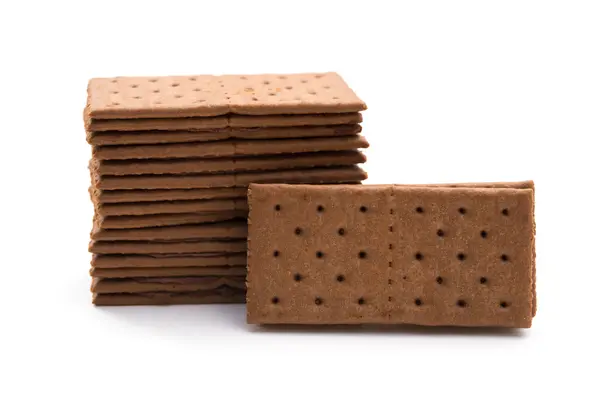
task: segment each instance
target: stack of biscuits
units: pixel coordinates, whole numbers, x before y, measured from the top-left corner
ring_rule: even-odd
[[[336,73],[317,74],[197,76],[96,78],[89,82],[85,121],[88,142],[92,145],[90,194],[95,208],[94,222],[89,250],[92,254],[93,302],[98,305],[126,305],[236,303],[245,301],[245,292],[248,206],[246,194],[249,183],[335,184],[360,182],[368,176],[358,165],[366,161],[360,150],[369,144],[360,134],[361,112],[367,107]]]

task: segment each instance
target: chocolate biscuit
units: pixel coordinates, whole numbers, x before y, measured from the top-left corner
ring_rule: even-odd
[[[93,178],[96,187],[103,190],[142,189],[184,189],[226,187],[244,187],[253,182],[268,183],[318,183],[341,182],[354,182],[361,181],[367,178],[367,174],[360,168],[356,166],[344,166],[340,167],[302,169],[271,171],[247,172],[224,174],[199,174],[177,175],[151,175],[129,176],[106,176]]]
[[[100,160],[162,159],[183,158],[249,156],[304,153],[311,152],[355,150],[369,147],[368,143],[364,137],[357,135],[352,136],[346,136],[322,138],[298,139],[267,139],[259,141],[237,139],[204,143],[182,143],[150,145],[105,146],[93,147],[93,155],[95,159]]]
[[[236,289],[245,289],[245,277],[216,277],[212,276],[192,277],[146,277],[124,278],[93,278],[91,288],[92,293],[134,293],[160,291],[165,292],[189,292],[214,290],[224,286]]]
[[[92,277],[103,278],[121,278],[144,277],[174,277],[197,276],[246,276],[246,267],[244,263],[244,266],[226,266],[204,267],[160,267],[148,268],[142,267],[120,268],[90,268],[90,274]]]
[[[360,151],[340,151],[336,152],[322,152],[297,154],[292,157],[286,155],[222,158],[194,158],[150,160],[121,160],[99,161],[95,162],[94,170],[101,175],[114,175],[118,176],[152,174],[177,174],[252,171],[319,167],[342,166],[360,164],[366,162],[366,158]]]
[[[96,225],[92,231],[91,236],[91,240],[102,241],[141,241],[168,240],[172,241],[180,239],[227,239],[246,238],[247,234],[247,224],[245,220],[239,221],[199,224],[162,227],[143,228],[133,229],[103,229]]]
[[[303,74],[224,75],[220,76],[199,75],[193,76],[95,78],[88,83],[88,108],[91,119],[110,119],[208,117],[230,114],[262,115],[283,114],[344,113],[366,110],[366,106],[348,86],[337,73]]]
[[[248,318],[249,323],[351,324],[374,323],[404,323],[426,325],[529,327],[533,316],[534,285],[533,280],[534,242],[533,189],[383,185],[375,186],[335,186],[251,185],[249,193]]]
[[[117,241],[109,242],[92,240],[89,245],[89,251],[96,254],[175,254],[198,253],[236,253],[246,251],[246,240],[233,240],[227,241],[215,240],[193,241],[175,241],[171,242],[167,241]]]
[[[243,199],[194,200],[186,200],[157,202],[119,203],[110,203],[96,206],[96,212],[98,216],[105,217],[111,216],[140,215],[168,214],[181,213],[233,213],[236,211],[247,211],[247,200]]]
[[[247,216],[247,210],[242,210],[238,211],[226,211],[211,213],[184,213],[162,214],[136,215],[120,215],[103,217],[95,213],[94,224],[103,229],[121,229],[144,228],[206,223],[219,222],[242,219],[244,220]]]
[[[114,203],[139,202],[177,200],[199,200],[218,199],[239,198],[246,197],[247,188],[243,187],[235,188],[212,188],[190,189],[180,189],[148,190],[144,189],[136,190],[117,190],[105,191],[92,186],[90,189],[90,194],[99,204]]]
[[[225,128],[201,131],[180,130],[174,131],[161,131],[157,130],[125,132],[121,131],[88,132],[88,141],[93,146],[112,145],[155,144],[197,142],[204,142],[229,139],[276,139],[345,136],[355,135],[361,132],[361,125],[355,124],[351,125],[312,126],[296,127],[252,128]]]
[[[283,127],[305,127],[316,126],[357,124],[362,122],[362,115],[358,113],[297,115],[280,115],[248,116],[234,115],[217,117],[179,118],[162,118],[99,120],[92,120],[86,112],[85,125],[89,141],[94,132],[115,131],[127,132],[132,131],[169,131],[180,130],[199,131],[231,127],[236,128],[260,128]]]
[[[157,305],[196,304],[210,304],[243,303],[245,300],[245,290],[229,288],[230,287],[222,287],[213,290],[190,292],[156,292],[134,293],[124,293],[94,294],[92,300],[93,304],[100,306]]]
[[[92,267],[103,269],[130,268],[160,268],[183,267],[204,267],[227,266],[246,266],[246,258],[245,249],[243,253],[230,253],[208,254],[204,253],[172,254],[93,254],[91,263]]]

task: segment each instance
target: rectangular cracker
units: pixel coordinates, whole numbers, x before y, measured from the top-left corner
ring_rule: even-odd
[[[170,143],[204,142],[231,139],[278,139],[312,137],[324,137],[356,135],[362,131],[360,124],[352,125],[336,125],[322,126],[255,128],[225,128],[201,131],[184,130],[172,131],[162,131],[156,130],[124,132],[120,131],[88,132],[88,142],[92,145],[98,146],[107,145],[161,144]]]
[[[259,156],[281,154],[307,153],[312,152],[354,150],[364,148],[368,148],[369,144],[365,138],[358,135],[350,136],[330,137],[326,138],[294,139],[236,140],[231,140],[203,143],[185,143],[149,145],[107,146],[93,147],[93,157],[98,160],[163,159],[182,158],[249,156]]]
[[[247,217],[247,210],[241,211],[210,213],[185,213],[163,214],[137,215],[124,215],[103,217],[96,214],[94,222],[100,229],[128,229],[139,228],[166,227],[179,225],[218,222],[233,220]]]
[[[302,153],[293,156],[283,155],[223,158],[197,158],[150,160],[128,160],[96,161],[95,170],[99,175],[112,176],[155,174],[223,173],[228,172],[273,170],[303,168],[338,166],[345,166],[364,163],[367,158],[359,151],[339,151],[333,152]]]
[[[401,323],[431,325],[530,327],[533,314],[533,269],[534,248],[533,191],[529,189],[462,187],[436,187],[391,185],[345,187],[273,185],[251,185],[249,193],[250,211],[248,266],[248,322],[265,324],[280,323],[323,324]]]
[[[92,186],[90,189],[90,195],[97,200],[99,204],[114,203],[139,202],[155,201],[178,200],[202,200],[215,199],[240,198],[246,196],[247,188],[243,187],[235,188],[213,188],[191,189],[185,189],[147,190],[143,189],[139,190],[119,190],[105,191]]]
[[[183,213],[233,213],[236,211],[247,211],[247,200],[243,199],[219,199],[217,200],[189,200],[154,202],[124,203],[112,203],[100,205],[96,207],[96,212],[100,217],[134,215],[168,214]]]
[[[175,254],[198,253],[236,253],[246,251],[246,240],[231,240],[227,241],[215,240],[193,241],[176,241],[172,242],[148,241],[115,241],[109,242],[92,240],[89,245],[89,252],[97,254]]]
[[[244,266],[226,266],[204,267],[163,267],[145,268],[141,267],[123,268],[90,268],[90,274],[92,277],[103,278],[121,278],[144,277],[174,277],[197,276],[246,276],[246,267],[244,263]]]
[[[343,113],[339,114],[284,115],[254,116],[241,116],[235,115],[205,118],[160,118],[109,120],[93,120],[85,115],[85,126],[89,138],[93,132],[116,131],[126,132],[131,131],[148,131],[152,130],[167,131],[182,130],[197,131],[230,127],[235,128],[260,128],[283,127],[298,127],[355,124],[361,123],[363,119],[361,113]]]
[[[214,276],[189,277],[147,277],[125,278],[92,278],[91,291],[98,294],[109,293],[134,293],[160,291],[165,292],[187,292],[215,290],[221,287],[226,287],[245,290],[245,276],[222,277]]]
[[[122,306],[145,305],[165,305],[188,304],[221,304],[244,303],[245,299],[245,290],[223,287],[215,290],[190,292],[159,292],[104,294],[93,294],[92,303],[98,306]]]
[[[205,75],[187,76],[95,78],[90,80],[88,86],[88,107],[90,117],[94,119],[167,118],[178,117],[205,117],[225,115],[230,113],[256,115],[332,113],[358,112],[367,109],[365,105],[348,86],[338,74],[331,72],[318,74],[252,75],[233,75],[211,76]]]
[[[245,220],[241,221],[174,226],[131,229],[103,229],[96,225],[92,231],[91,236],[91,240],[102,241],[143,241],[164,240],[193,239],[226,239],[247,238],[247,224]]]
[[[244,172],[228,174],[151,175],[133,176],[105,176],[94,179],[97,187],[103,190],[141,189],[186,189],[220,187],[245,187],[252,182],[263,183],[304,183],[355,182],[367,179],[367,174],[360,168],[355,166],[320,168],[251,172]]]
[[[186,267],[198,267],[202,268],[206,267],[225,266],[246,266],[246,252],[241,253],[200,254],[144,254],[146,255],[134,254],[102,255],[94,254],[92,257],[91,266],[97,269],[145,268],[159,268]]]

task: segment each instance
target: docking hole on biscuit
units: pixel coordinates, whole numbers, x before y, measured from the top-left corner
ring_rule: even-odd
[[[467,305],[466,301],[461,299],[459,299],[456,304],[457,304],[457,306],[461,308],[465,308]]]
[[[417,207],[416,207],[415,211],[418,213],[423,213],[424,211],[423,207],[419,206]]]
[[[458,210],[460,214],[464,214],[462,215],[466,214],[467,211],[466,210],[464,207],[460,207]]]
[[[279,211],[281,210],[281,206],[278,204],[277,203],[274,207],[275,211]]]
[[[362,297],[358,299],[358,304],[360,305],[364,305],[365,303],[364,297],[363,299]]]
[[[319,213],[324,211],[324,207],[322,205],[318,205],[317,208],[317,212],[319,212]]]
[[[485,239],[488,236],[487,231],[483,230],[480,232],[480,236]]]
[[[457,254],[457,256],[458,260],[463,261],[466,259],[466,255],[463,253],[461,252]]]
[[[365,206],[361,206],[359,210],[361,210],[359,211],[363,213],[367,212],[367,207]]]
[[[394,231],[393,226],[390,226],[389,228],[389,232],[393,232]]]
[[[504,254],[501,255],[501,260],[504,262],[508,262],[509,260],[509,259],[508,255]]]
[[[443,278],[440,276],[439,275],[436,279],[436,282],[441,285],[443,282]]]
[[[320,297],[316,297],[314,301],[316,305],[320,305],[324,302],[323,301]]]
[[[509,304],[505,301],[501,301],[503,302],[500,302],[500,307],[503,308],[508,308]]]
[[[297,235],[301,235],[302,233],[302,228],[298,227],[296,227],[294,233]]]
[[[444,231],[442,229],[438,229],[436,233],[438,237],[443,237],[444,235]]]
[[[178,87],[179,85],[179,83],[172,83],[171,86],[174,87]]]
[[[271,300],[272,304],[278,304],[279,302],[279,298],[275,296],[275,298],[274,296]]]
[[[339,282],[344,282],[345,280],[345,279],[344,275],[340,275],[342,274],[338,275],[337,274],[336,280]]]
[[[502,209],[502,213],[504,216],[508,216],[509,214],[509,210],[507,208],[503,208],[505,209]]]
[[[487,278],[485,277],[481,277],[480,279],[480,283],[482,284],[486,284],[487,282]]]
[[[415,259],[418,260],[422,260],[423,258],[423,254],[419,252],[415,253]]]
[[[346,233],[345,232],[344,228],[339,228],[338,230],[338,234],[341,236],[342,236]]]
[[[319,258],[323,258],[324,254],[322,251],[317,251],[316,253],[316,257]]]
[[[129,86],[132,88],[136,88],[139,86],[137,84],[133,84]]]
[[[421,306],[422,304],[422,300],[420,298],[416,298],[414,302],[416,306]]]
[[[294,277],[293,277],[296,282],[298,282],[302,280],[302,275],[298,273],[294,274]]]
[[[274,258],[275,257],[278,257],[280,254],[281,253],[277,250],[276,249],[273,253]]]
[[[367,254],[365,251],[360,251],[359,254],[359,258],[363,259],[366,258]]]

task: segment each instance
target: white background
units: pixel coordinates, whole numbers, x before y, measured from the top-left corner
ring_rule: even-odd
[[[0,399],[45,398],[78,399],[231,398],[344,398],[545,398],[548,394],[581,399],[598,397],[598,311],[600,272],[597,182],[600,123],[600,3],[595,1],[307,1],[189,1],[139,2],[79,1],[2,2],[0,8],[1,212],[0,367]],[[87,245],[93,210],[87,194],[89,147],[85,141],[82,118],[87,80],[95,76],[293,72],[317,72],[338,70],[370,108],[364,115],[364,133],[372,144],[368,154],[369,183],[407,183],[536,180],[537,194],[539,311],[531,330],[515,332],[404,328],[383,330],[258,330],[245,324],[245,306],[207,306],[96,308],[90,304]]]

